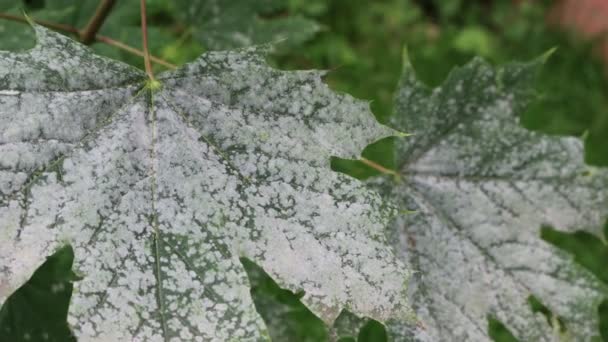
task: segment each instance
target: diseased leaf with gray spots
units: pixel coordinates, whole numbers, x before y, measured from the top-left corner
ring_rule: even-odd
[[[219,50],[250,46],[255,44],[272,43],[282,40],[286,40],[286,44],[293,46],[302,43],[311,38],[320,30],[320,26],[315,22],[298,15],[286,15],[286,0],[234,0],[230,1],[216,0],[178,0],[175,5],[182,10],[176,12],[182,16],[184,21],[192,26],[193,34],[208,50]]]
[[[534,94],[531,86],[542,60],[524,64],[510,64],[496,69],[477,58],[468,64],[453,71],[439,88],[430,89],[417,80],[411,66],[407,62],[395,100],[394,126],[414,135],[399,141],[396,147],[401,183],[387,178],[378,181],[388,196],[413,213],[401,215],[394,225],[392,238],[400,256],[418,272],[412,283],[413,304],[422,323],[416,327],[392,326],[397,341],[408,336],[421,341],[489,341],[487,316],[496,317],[522,341],[552,341],[553,329],[542,315],[534,313],[527,302],[532,294],[563,320],[571,337],[578,341],[586,341],[597,334],[597,306],[608,292],[606,287],[572,260],[571,256],[540,239],[541,224],[549,224],[565,231],[584,229],[599,234],[604,220],[602,214],[607,207],[606,187],[608,178],[605,172],[592,172],[584,165],[582,145],[578,139],[552,137],[526,130],[518,125],[518,117]]]
[[[239,256],[255,261],[284,288],[306,292],[302,301],[328,324],[344,309],[381,320],[409,315],[404,293],[409,272],[386,246],[384,226],[393,210],[384,206],[379,196],[352,178],[330,171],[329,156],[354,157],[369,143],[394,132],[374,121],[367,103],[334,93],[321,81],[321,71],[284,72],[267,67],[258,49],[206,54],[178,70],[157,76],[161,85],[147,82],[145,74],[124,64],[93,55],[90,50],[62,36],[35,25],[39,44],[25,53],[0,52],[0,304],[59,246],[69,243],[75,250],[75,268],[84,279],[76,283],[68,319],[78,338],[116,341],[176,339],[214,341],[268,339],[266,329],[251,300],[248,281]]]

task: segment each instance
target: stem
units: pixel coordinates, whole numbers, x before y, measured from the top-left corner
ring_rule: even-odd
[[[83,44],[88,45],[94,42],[96,37],[97,33],[110,13],[113,7],[116,2],[115,0],[102,0],[96,10],[95,13],[86,26],[80,34],[80,39]]]
[[[124,43],[105,36],[98,35],[96,38],[97,41],[102,42],[108,45],[113,46],[133,54],[141,57],[145,57],[145,53],[142,51],[132,47]],[[154,56],[150,55],[150,60],[155,63],[162,65],[170,69],[175,69],[178,67],[173,64]]]
[[[361,157],[360,160],[362,162],[368,166],[382,173],[391,175],[398,178],[400,176],[399,175],[396,171],[386,168],[383,166],[377,163],[366,158]]]
[[[103,35],[96,35],[95,40],[139,56],[144,57],[145,53],[122,42]],[[79,30],[72,26],[55,23],[42,20],[32,19],[36,23],[51,29],[67,33],[71,33],[79,36]],[[24,23],[29,23],[24,17],[4,13],[0,13],[0,19],[4,19]],[[164,66],[170,69],[175,69],[177,66],[159,58],[158,57],[150,56],[151,61]]]
[[[78,34],[78,29],[74,27],[57,23],[54,23],[42,20],[31,19],[35,22],[41,25],[55,30],[69,33]],[[0,18],[24,23],[28,23],[27,19],[23,17],[15,15],[4,13],[0,13]]]
[[[148,33],[147,29],[146,8],[146,0],[140,0],[141,16],[141,25],[143,41],[143,49],[145,66],[146,72],[151,80],[153,81],[155,80],[152,68],[150,59],[150,55],[148,45]]]

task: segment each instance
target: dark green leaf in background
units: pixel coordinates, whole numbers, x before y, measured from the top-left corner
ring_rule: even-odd
[[[202,43],[204,47],[210,50],[222,50],[267,43],[273,43],[286,39],[286,45],[293,47],[309,39],[320,30],[320,26],[313,21],[300,15],[290,15],[287,10],[286,2],[281,0],[234,0],[230,1],[218,0],[177,0],[175,4],[175,10],[181,20],[186,24],[198,41]]]
[[[375,342],[388,341],[388,336],[385,327],[380,323],[371,319],[366,325],[364,325],[358,335],[357,342]]]
[[[608,261],[608,247],[605,242],[608,236],[601,240],[597,235],[584,231],[579,231],[570,233],[562,232],[548,226],[541,228],[541,238],[551,243],[559,248],[568,252],[573,255],[576,261],[591,271],[601,280],[608,285],[608,269],[605,262],[603,263],[599,261]]]
[[[251,293],[258,311],[263,318],[268,328],[271,337],[273,341],[296,341],[307,342],[326,341],[328,338],[327,329],[324,323],[299,301],[301,295],[295,294],[289,290],[281,289],[272,278],[265,273],[264,270],[249,260],[243,258],[241,260],[247,272],[251,286]]]
[[[600,317],[601,317],[600,324],[600,330],[601,336],[604,342],[608,342],[608,299],[602,302],[598,309]]]
[[[67,317],[69,304],[73,288],[73,282],[78,279],[72,270],[72,266],[74,258],[74,252],[70,246],[65,246],[51,256],[39,267],[28,281],[8,298],[0,310],[0,341],[12,342],[31,341],[67,342],[76,340],[67,324]]]
[[[492,338],[494,342],[519,342],[519,340],[513,336],[513,335],[506,326],[499,321],[492,316],[488,316],[488,329],[490,337]]]

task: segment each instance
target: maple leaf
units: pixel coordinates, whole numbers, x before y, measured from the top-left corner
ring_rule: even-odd
[[[0,341],[48,341],[77,342],[67,323],[67,316],[69,304],[73,289],[73,282],[79,278],[72,272],[73,252],[70,246],[65,246],[49,257],[34,273],[31,278],[9,297],[0,309]]]
[[[543,59],[527,63],[513,63],[496,69],[478,58],[452,71],[443,84],[433,90],[419,82],[407,58],[395,101],[394,127],[414,134],[396,143],[396,152],[401,182],[388,178],[373,180],[393,200],[399,202],[409,213],[400,216],[393,226],[392,240],[401,257],[419,271],[412,281],[412,302],[421,321],[417,326],[393,324],[393,335],[424,341],[489,341],[487,317],[498,319],[518,338],[525,341],[550,341],[563,327],[574,340],[587,340],[597,334],[597,306],[608,292],[607,287],[565,253],[540,238],[541,226],[547,224],[564,231],[583,229],[600,235],[607,201],[606,188],[608,177],[605,171],[592,172],[584,163],[582,143],[576,138],[553,137],[526,130],[518,124],[519,116],[535,94],[531,86]],[[555,323],[534,312],[529,303],[532,298],[544,304],[565,326],[556,328]]]
[[[326,322],[332,322],[342,309],[383,321],[409,315],[404,292],[409,272],[386,245],[385,226],[393,211],[361,182],[330,170],[329,156],[353,158],[368,144],[395,132],[375,122],[367,103],[331,91],[322,81],[323,71],[279,71],[266,66],[261,48],[207,54],[177,70],[158,75],[159,85],[134,68],[99,56],[63,36],[36,25],[37,47],[23,53],[0,52],[0,304],[29,277],[48,255],[67,242],[74,248],[74,268],[84,278],[75,284],[68,320],[79,339],[118,340],[257,340],[269,337],[250,297],[248,279],[239,258],[244,257],[256,262],[284,288],[306,292],[301,301]]]
[[[184,10],[178,12],[185,22],[191,24],[194,36],[208,49],[216,50],[229,49],[279,41],[285,39],[291,47],[304,42],[320,31],[320,25],[308,19],[298,15],[285,15],[286,2],[279,0],[259,0],[255,1],[243,0],[224,1],[212,0],[178,0],[177,7]]]

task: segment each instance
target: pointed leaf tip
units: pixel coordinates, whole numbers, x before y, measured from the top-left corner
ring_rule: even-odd
[[[556,46],[551,48],[544,53],[538,58],[541,63],[541,64],[545,64],[558,49],[558,47]]]
[[[402,68],[404,72],[407,69],[411,69],[412,67],[411,60],[409,55],[409,51],[407,47],[408,46],[404,46],[402,50]]]

